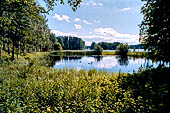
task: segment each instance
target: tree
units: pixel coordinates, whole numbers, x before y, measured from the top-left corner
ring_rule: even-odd
[[[59,42],[55,42],[54,46],[54,50],[62,50],[62,47],[60,43]]]
[[[57,38],[58,42],[59,42],[64,50],[69,50],[67,49],[72,50],[80,50],[85,49],[85,43],[82,39],[77,37],[73,37],[69,36],[70,37],[66,36],[60,36],[58,37]]]
[[[140,40],[145,47],[145,49],[147,49],[149,53],[149,57],[154,60],[168,62],[170,62],[170,53],[169,49],[170,37],[170,9],[169,5],[168,0],[141,0],[145,2],[145,3],[142,8],[141,12],[144,16],[141,24],[140,25]]]
[[[95,42],[91,42],[93,43],[91,44],[90,49],[94,49],[97,44]]]
[[[128,44],[122,44],[122,43],[118,45],[116,49],[116,54],[119,55],[123,56],[127,56],[128,51],[129,47]]]
[[[99,42],[98,45],[99,45],[105,50],[115,50],[116,48],[120,43],[121,42],[115,42],[111,43],[105,42]]]
[[[94,53],[97,55],[102,55],[103,49],[100,45],[96,45],[94,49]]]

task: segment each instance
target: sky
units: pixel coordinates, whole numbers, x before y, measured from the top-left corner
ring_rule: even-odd
[[[83,0],[83,1],[75,12],[73,11],[72,10],[70,6],[66,4],[64,5],[59,4],[55,6],[53,11],[50,11],[49,15],[47,15],[48,22],[49,28],[50,28],[52,33],[53,33],[57,36],[74,36],[82,38],[85,41],[86,45],[91,45],[92,42],[116,42],[127,43],[132,45],[135,44],[139,44],[139,26],[138,26],[141,22],[143,17],[141,13],[140,15],[140,10],[143,3],[139,0]]]

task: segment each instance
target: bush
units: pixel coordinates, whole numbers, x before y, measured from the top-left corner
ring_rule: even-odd
[[[116,49],[116,54],[119,55],[123,56],[127,56],[129,47],[128,44],[119,44]]]
[[[62,47],[60,43],[58,42],[57,41],[54,45],[54,50],[62,50]]]

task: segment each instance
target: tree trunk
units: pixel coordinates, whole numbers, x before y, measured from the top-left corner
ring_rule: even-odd
[[[8,55],[10,55],[10,44],[8,39]]]
[[[19,40],[18,46],[17,55],[17,60],[20,53],[20,42]]]
[[[13,61],[15,57],[14,56],[14,51],[15,47],[13,42],[12,53],[12,59]]]
[[[0,56],[1,58],[2,49],[0,45]]]

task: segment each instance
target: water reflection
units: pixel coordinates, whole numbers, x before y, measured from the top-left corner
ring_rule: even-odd
[[[52,66],[54,66],[56,62],[58,62],[62,60],[63,56],[50,56],[50,61],[51,61],[49,65]]]
[[[150,60],[146,60],[145,58],[134,58],[117,56],[54,56],[56,57],[51,57],[51,66],[58,69],[63,68],[74,68],[79,70],[80,69],[88,70],[91,69],[104,70],[110,72],[119,72],[120,69],[122,73],[123,72],[130,72],[130,73],[134,71],[138,71],[138,70],[141,66],[144,67],[153,65],[155,67],[158,65]]]
[[[126,56],[117,56],[116,58],[118,63],[119,63],[120,66],[127,66],[129,63],[128,57]]]
[[[94,56],[94,58],[97,62],[102,60],[103,58],[103,56]]]

